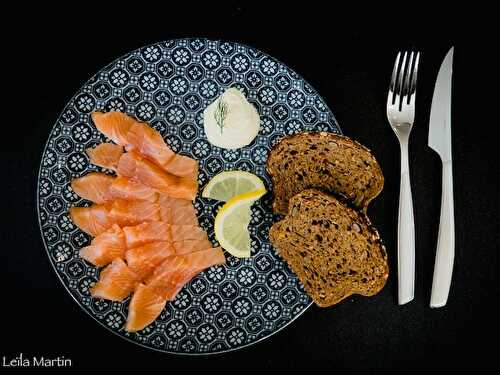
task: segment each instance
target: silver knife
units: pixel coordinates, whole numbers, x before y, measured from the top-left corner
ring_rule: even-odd
[[[454,244],[455,240],[454,225],[454,211],[453,188],[451,131],[451,97],[453,54],[453,46],[444,59],[440,68],[435,85],[431,109],[428,141],[428,145],[440,155],[442,162],[442,192],[440,222],[433,278],[430,307],[435,308],[446,305],[451,283],[454,259]]]

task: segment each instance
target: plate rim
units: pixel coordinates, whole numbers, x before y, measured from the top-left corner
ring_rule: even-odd
[[[108,327],[89,311],[74,295],[65,283],[58,271],[55,264],[52,260],[45,238],[43,234],[40,211],[40,200],[39,187],[43,165],[43,157],[46,152],[53,133],[64,111],[68,106],[79,94],[82,87],[80,86],[63,107],[51,128],[42,151],[40,163],[38,169],[36,187],[36,194],[37,218],[39,230],[45,252],[48,258],[53,271],[64,288],[78,306],[80,311],[82,310],[101,326],[114,335],[134,344],[146,349],[165,354],[192,357],[199,357],[219,355],[236,351],[252,346],[270,338],[288,326],[307,311],[315,303],[311,300],[301,311],[285,324],[269,334],[251,342],[239,346],[217,351],[207,352],[181,352],[165,350],[146,345],[140,342],[133,340],[129,337],[122,335]],[[281,64],[300,77],[300,79],[313,88],[305,78],[280,60],[257,48],[252,47],[244,43],[223,39],[212,39],[205,37],[180,37],[158,41],[141,46],[116,57],[110,62],[100,69],[89,78],[84,81],[83,85],[94,79],[104,70],[110,66],[116,61],[148,47],[158,45],[163,43],[193,40],[201,40],[209,42],[225,42],[257,51]],[[343,134],[338,122],[331,109],[327,106],[328,112],[339,133]],[[314,93],[325,103],[327,103],[315,88]]]

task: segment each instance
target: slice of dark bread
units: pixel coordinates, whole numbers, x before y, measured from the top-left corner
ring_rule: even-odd
[[[368,296],[378,293],[384,286],[388,277],[387,255],[378,233],[365,214],[349,207],[332,196],[315,189],[306,189],[290,199],[288,216],[272,226],[269,233],[270,240],[277,251],[285,260],[304,285],[307,292],[318,306],[325,307],[335,304],[353,294]]]
[[[302,133],[284,138],[274,146],[269,155],[267,162],[267,170],[272,180],[274,197],[273,210],[277,213],[286,215],[288,207],[288,200],[294,195],[307,188],[314,188],[346,197],[352,204],[366,212],[367,204],[380,193],[383,187],[384,179],[380,166],[368,148],[347,137],[331,133],[322,132],[318,133]]]

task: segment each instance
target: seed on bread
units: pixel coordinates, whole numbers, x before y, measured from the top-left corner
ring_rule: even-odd
[[[347,137],[331,133],[322,132],[320,133],[302,133],[284,138],[274,146],[269,155],[267,162],[267,169],[273,184],[274,197],[273,208],[275,212],[285,215],[288,209],[288,200],[294,195],[307,188],[315,188],[347,198],[352,204],[365,212],[369,202],[381,192],[384,182],[384,178],[380,167],[370,150],[357,142]]]
[[[337,303],[353,294],[368,296],[378,293],[385,285],[388,275],[387,254],[377,231],[372,225],[366,215],[352,208],[330,195],[315,189],[308,189],[290,198],[288,215],[282,220],[274,224],[270,230],[269,237],[272,244],[302,282],[306,290],[318,306],[326,307]]]

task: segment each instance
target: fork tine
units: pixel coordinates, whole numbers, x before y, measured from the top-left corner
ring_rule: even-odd
[[[396,84],[396,103],[398,106],[400,112],[402,109],[402,98],[404,95],[403,89],[404,87],[404,83],[403,81],[406,67],[407,57],[407,52],[405,52],[403,58],[403,62],[402,60],[401,66]]]
[[[401,57],[401,52],[399,52],[396,59],[394,66],[389,89],[388,100],[388,105],[393,105],[395,100],[395,90],[397,75],[400,57]]]
[[[409,104],[411,104],[415,101],[415,97],[417,80],[418,67],[420,54],[419,51],[416,56],[415,61],[413,65],[413,69],[411,82],[410,91],[410,99]]]
[[[411,96],[410,84],[411,80],[414,56],[414,52],[412,51],[409,58],[407,66],[407,70],[405,75],[404,84],[403,90],[404,94],[402,99],[403,105],[409,104]]]

